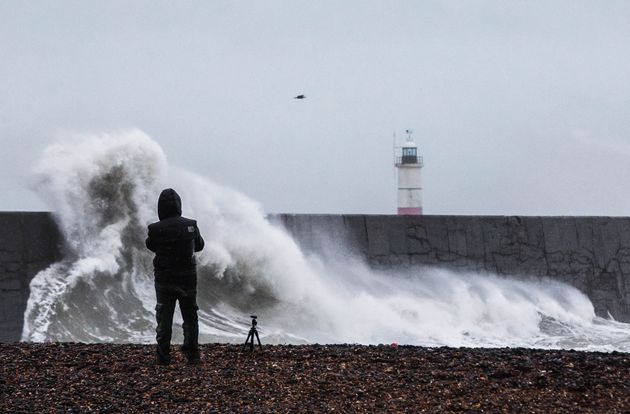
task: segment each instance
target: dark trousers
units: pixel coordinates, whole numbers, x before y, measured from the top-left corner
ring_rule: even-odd
[[[197,313],[198,307],[196,301],[196,287],[182,287],[169,284],[155,283],[157,300],[156,311],[157,327],[156,331],[157,349],[157,355],[159,360],[166,361],[170,360],[170,345],[172,334],[172,325],[176,302],[179,301],[179,305],[183,321],[184,342],[182,347],[182,351],[188,359],[194,359],[199,357],[198,344],[198,318]]]

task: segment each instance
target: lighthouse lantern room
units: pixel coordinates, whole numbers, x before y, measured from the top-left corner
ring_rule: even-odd
[[[422,157],[418,155],[418,149],[412,138],[412,131],[407,130],[407,139],[403,146],[395,149],[395,164],[398,174],[398,202],[397,215],[422,215],[422,197],[421,170],[423,166],[423,161]]]

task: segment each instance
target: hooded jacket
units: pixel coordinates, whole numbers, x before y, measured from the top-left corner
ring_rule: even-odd
[[[155,282],[186,283],[196,282],[196,265],[194,253],[202,250],[204,246],[204,241],[200,234],[196,221],[181,216],[181,199],[175,190],[169,188],[162,191],[158,200],[158,213],[159,221],[148,226],[148,236],[146,240],[146,247],[156,254],[153,261]]]

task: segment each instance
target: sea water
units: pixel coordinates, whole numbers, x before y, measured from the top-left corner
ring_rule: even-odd
[[[155,297],[152,274],[152,254],[144,245],[147,224],[156,220],[157,197],[163,188],[174,187],[182,196],[184,216],[197,219],[207,247],[197,255],[200,342],[243,342],[249,328],[249,314],[259,315],[261,337],[265,343],[350,343],[369,344],[390,343],[439,346],[570,348],[583,350],[630,351],[630,325],[596,316],[590,300],[575,288],[555,281],[535,279],[512,279],[488,274],[456,273],[436,268],[382,271],[371,269],[358,256],[325,253],[344,249],[341,245],[306,254],[284,229],[268,221],[260,205],[243,194],[182,169],[170,166],[162,148],[141,130],[131,130],[115,133],[76,137],[48,146],[33,169],[32,188],[45,199],[54,213],[65,239],[65,258],[37,274],[31,282],[22,335],[22,341],[63,341],[152,343],[155,335]],[[175,340],[181,340],[181,329],[174,328]],[[177,311],[175,323],[182,323]]]

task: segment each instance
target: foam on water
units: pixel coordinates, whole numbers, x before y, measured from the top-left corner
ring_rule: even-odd
[[[589,299],[572,287],[551,281],[510,279],[489,275],[450,272],[439,269],[415,269],[404,273],[375,271],[349,255],[322,252],[306,255],[285,231],[269,222],[258,204],[238,192],[183,170],[169,167],[162,149],[143,132],[135,130],[111,134],[77,138],[50,146],[34,169],[33,186],[54,211],[66,240],[66,258],[34,276],[24,320],[23,341],[152,342],[154,335],[154,294],[150,253],[144,246],[147,224],[156,220],[156,198],[163,187],[175,187],[182,196],[184,215],[197,219],[207,247],[198,256],[198,294],[201,341],[242,342],[249,326],[248,315],[254,311],[261,319],[261,332],[266,342],[377,343],[465,346],[515,346],[630,351],[630,325],[596,317]],[[181,340],[180,329],[174,329],[175,339]],[[329,251],[338,252],[344,246],[333,246]]]

